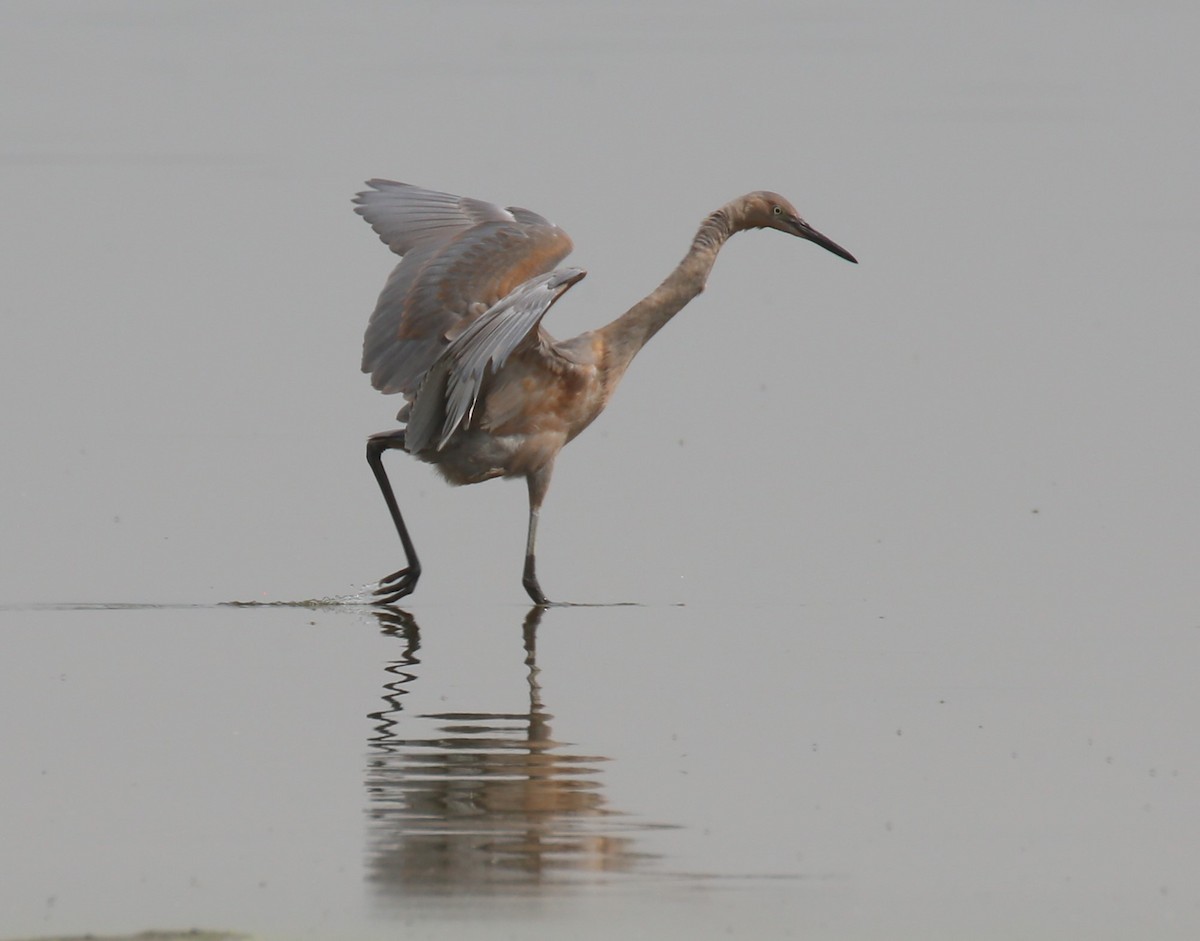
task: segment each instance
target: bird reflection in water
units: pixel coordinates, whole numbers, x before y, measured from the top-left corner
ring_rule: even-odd
[[[598,773],[603,756],[572,754],[551,736],[550,716],[542,704],[536,661],[536,633],[545,609],[535,606],[525,618],[523,629],[530,705],[527,713],[461,712],[404,717],[402,701],[417,677],[419,632],[411,614],[392,608],[376,612],[385,632],[404,642],[403,655],[386,668],[396,678],[385,684],[387,708],[370,716],[376,723],[368,764],[369,821],[367,870],[381,900],[396,899],[416,893],[510,893],[568,886],[629,870],[654,856],[633,851],[632,830],[646,825],[631,824],[607,807]],[[425,736],[411,734],[420,725],[431,726]]]

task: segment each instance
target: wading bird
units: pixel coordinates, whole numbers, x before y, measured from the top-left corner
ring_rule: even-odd
[[[539,513],[558,452],[600,415],[635,355],[669,320],[702,291],[720,249],[731,235],[747,229],[768,228],[806,239],[853,263],[854,256],[805,222],[786,199],[769,191],[750,192],[706,216],[683,260],[654,291],[608,325],[564,341],[555,340],[540,324],[550,307],[586,274],[579,268],[555,268],[573,249],[566,232],[536,213],[375,178],[355,199],[357,211],[401,259],[384,287],[365,333],[362,369],[381,393],[402,393],[407,400],[397,417],[406,427],[370,436],[366,454],[406,554],[406,566],[381,580],[375,594],[378,604],[391,604],[413,591],[422,570],[381,459],[384,452],[396,448],[434,465],[450,484],[463,485],[500,477],[525,477],[530,508],[522,585],[536,605],[549,604],[536,576],[535,543]]]

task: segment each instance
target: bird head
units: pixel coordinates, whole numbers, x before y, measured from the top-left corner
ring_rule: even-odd
[[[792,204],[779,194],[768,191],[759,191],[744,196],[744,225],[748,228],[771,228],[808,240],[833,253],[853,263],[857,263],[857,259],[841,246],[819,232],[803,219]]]

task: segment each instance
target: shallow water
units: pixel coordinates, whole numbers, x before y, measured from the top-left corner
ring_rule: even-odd
[[[1200,133],[1195,117],[1197,8],[1049,4],[999,7],[644,3],[636,10],[501,4],[5,4],[0,15],[5,325],[0,362],[4,441],[0,486],[0,938],[114,935],[197,927],[274,938],[474,937],[1193,938],[1200,932],[1197,689],[1200,441],[1195,433]],[[383,617],[360,602],[401,557],[362,452],[397,410],[357,373],[361,332],[392,261],[348,201],[374,175],[536,208],[570,231],[588,276],[547,323],[562,337],[606,321],[659,283],[708,209],[749,188],[775,188],[863,262],[857,266],[770,232],[740,235],[724,250],[705,293],[642,352],[606,414],[562,455],[540,525],[539,575],[551,597],[585,604],[530,612],[520,586],[525,488],[499,484],[450,490],[416,462],[387,457],[426,570],[409,606]]]
[[[1196,630],[1148,631],[1141,638],[1165,663],[1152,687],[1137,680],[1142,664],[1119,655],[1121,631],[1097,630],[1072,654],[1039,647],[1036,631],[980,618],[949,639],[925,625],[791,608],[556,608],[543,613],[449,605],[389,616],[358,609],[232,609],[222,607],[4,611],[4,637],[21,656],[6,658],[0,685],[9,753],[4,821],[8,847],[25,847],[5,882],[6,912],[25,933],[87,923],[121,931],[154,925],[230,927],[268,937],[384,937],[404,923],[437,936],[493,936],[496,918],[514,934],[608,936],[615,930],[841,937],[1038,935],[1053,925],[1081,935],[1181,934],[1195,903],[1186,881],[1196,840],[1192,777],[1198,747],[1176,731],[1195,703],[1190,666]]]

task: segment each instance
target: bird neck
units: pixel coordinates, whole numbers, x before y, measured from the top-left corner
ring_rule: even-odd
[[[614,382],[620,378],[636,354],[673,316],[704,290],[707,278],[721,248],[731,235],[738,230],[735,204],[730,204],[711,213],[700,226],[686,255],[679,264],[655,290],[611,323],[597,331],[603,344],[608,372]]]

